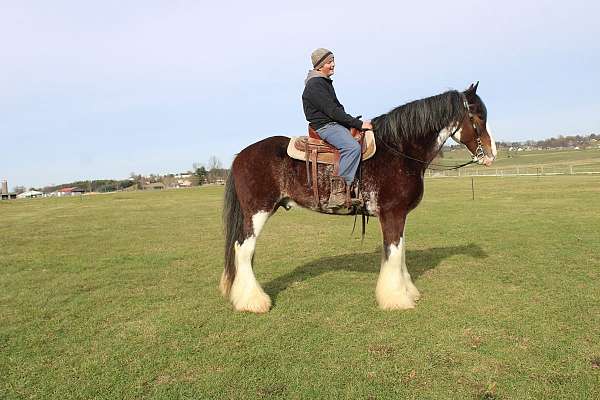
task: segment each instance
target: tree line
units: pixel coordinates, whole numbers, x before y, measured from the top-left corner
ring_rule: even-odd
[[[557,137],[535,141],[534,140],[507,142],[497,142],[497,147],[521,147],[523,146],[541,148],[566,148],[581,147],[579,148],[594,147],[600,145],[600,135],[594,134],[588,135],[569,135],[565,136],[561,135]]]
[[[144,189],[145,186],[156,183],[161,183],[166,187],[175,187],[180,186],[180,182],[183,182],[182,186],[196,186],[208,184],[215,184],[224,183],[230,170],[223,168],[221,161],[217,157],[212,156],[206,165],[198,162],[193,163],[191,169],[181,173],[175,174],[171,173],[167,174],[153,174],[143,175],[135,172],[131,172],[128,179],[114,179],[82,180],[36,188],[30,188],[46,193],[51,193],[66,188],[74,187],[85,190],[87,192],[112,192],[122,190]],[[18,194],[28,190],[23,186],[16,186],[13,191]]]

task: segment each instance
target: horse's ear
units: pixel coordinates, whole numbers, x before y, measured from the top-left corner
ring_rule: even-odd
[[[472,84],[464,91],[465,94],[469,94],[470,95],[475,94],[479,83],[479,81],[476,82],[478,83]]]

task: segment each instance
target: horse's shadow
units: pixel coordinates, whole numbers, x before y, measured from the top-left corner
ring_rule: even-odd
[[[294,270],[265,284],[264,289],[271,297],[274,303],[280,293],[285,290],[293,283],[307,280],[325,273],[339,270],[369,273],[378,273],[380,265],[381,250],[377,248],[374,252],[342,255],[338,256],[323,258],[301,265]],[[451,256],[460,254],[470,256],[474,258],[484,258],[488,255],[476,244],[472,243],[467,245],[431,248],[422,250],[406,250],[406,264],[414,281],[429,270],[437,267],[441,261]]]

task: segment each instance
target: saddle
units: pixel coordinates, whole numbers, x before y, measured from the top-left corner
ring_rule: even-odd
[[[317,178],[317,166],[319,163],[324,164],[333,165],[333,175],[338,177],[339,173],[340,151],[320,138],[317,132],[309,126],[308,131],[308,136],[292,137],[288,146],[287,151],[288,155],[292,158],[305,161],[306,163],[308,186],[312,186],[315,204],[319,205],[318,185]],[[358,141],[361,145],[362,151],[362,161],[372,157],[376,150],[374,136],[372,131],[362,131],[351,127],[350,132],[354,139]],[[312,169],[309,167],[312,162]]]

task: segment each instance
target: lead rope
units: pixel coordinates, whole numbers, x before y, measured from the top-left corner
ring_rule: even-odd
[[[362,131],[362,135],[359,142],[361,147],[361,156],[359,161],[358,172],[357,193],[357,197],[361,198],[362,202],[361,213],[362,217],[361,218],[362,222],[361,237],[361,244],[363,243],[365,235],[366,230],[365,225],[365,205],[364,198],[362,195],[361,185],[362,183],[362,165],[363,161],[362,156],[362,150],[363,144],[365,137],[365,131]],[[354,216],[355,216],[352,229],[351,236],[353,235],[355,229],[357,217],[356,207],[355,209]]]

